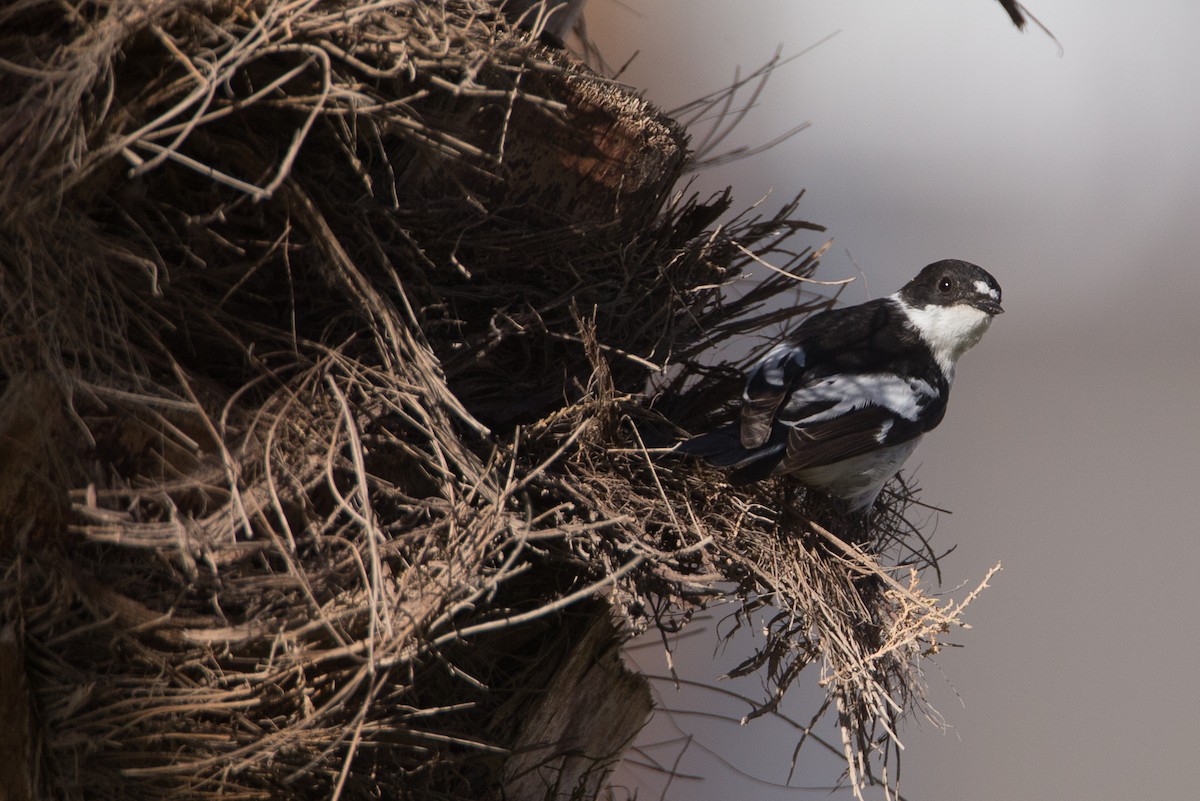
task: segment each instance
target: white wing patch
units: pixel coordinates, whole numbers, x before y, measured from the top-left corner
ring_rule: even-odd
[[[879,406],[907,420],[915,420],[928,400],[936,396],[936,391],[927,381],[885,373],[854,375],[835,375],[793,393],[784,410],[786,417],[791,417],[809,404],[835,402],[832,407],[805,417],[786,421],[794,425],[804,425],[832,419],[869,405]]]

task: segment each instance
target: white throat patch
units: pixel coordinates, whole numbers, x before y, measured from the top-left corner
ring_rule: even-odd
[[[956,362],[961,355],[977,344],[992,322],[992,315],[967,304],[950,306],[930,305],[920,308],[910,306],[896,295],[891,298],[897,302],[921,337],[929,347],[947,380],[952,381]]]

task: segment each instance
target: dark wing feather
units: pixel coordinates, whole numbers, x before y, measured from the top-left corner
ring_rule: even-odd
[[[903,429],[909,422],[880,406],[868,406],[831,419],[794,427],[788,432],[786,452],[777,472],[790,472],[831,464],[878,449],[886,442],[894,443],[911,437],[894,437],[897,428]]]
[[[756,397],[748,397],[744,399],[740,415],[740,441],[744,448],[758,448],[768,440],[774,423],[776,413],[787,393],[780,392]]]
[[[752,452],[742,447],[739,439],[737,427],[731,423],[706,433],[692,437],[675,445],[675,452],[685,455],[702,458],[717,467],[729,467],[737,465],[752,457]]]
[[[778,409],[786,397],[792,385],[804,371],[806,356],[802,347],[786,344],[782,344],[775,347],[756,363],[747,378],[740,418],[740,439],[744,448],[755,448],[761,446],[769,439]]]

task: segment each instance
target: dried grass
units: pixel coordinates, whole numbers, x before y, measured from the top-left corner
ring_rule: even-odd
[[[936,603],[915,577],[937,559],[919,546],[898,576],[880,562],[881,541],[903,542],[904,488],[855,546],[813,522],[812,498],[781,484],[734,491],[708,469],[655,459],[652,448],[717,415],[736,392],[739,364],[708,365],[701,354],[747,333],[775,329],[828,303],[794,281],[813,272],[818,253],[788,251],[787,236],[805,227],[792,203],[770,218],[748,213],[715,227],[732,200],[669,195],[685,164],[682,131],[634,96],[513,31],[484,3],[105,0],[72,6],[44,0],[20,0],[0,10],[0,305],[4,400],[56,422],[26,517],[43,525],[6,524],[0,557],[0,604],[18,633],[38,729],[32,769],[46,798],[497,797],[538,688],[552,681],[558,653],[614,609],[622,638],[648,624],[676,627],[735,580],[748,608],[776,607],[767,643],[741,670],[767,669],[778,702],[802,667],[817,660],[843,725],[855,789],[870,778],[869,759],[919,691],[917,661],[960,621],[962,603]],[[579,154],[581,128],[591,149],[558,165],[585,177],[591,194],[562,196],[562,179],[541,172],[533,130]],[[590,127],[599,110],[635,121],[643,174],[616,160],[621,142]],[[758,259],[779,270],[731,300],[721,290]],[[662,394],[654,404],[642,392],[651,378]],[[66,524],[38,510],[59,503]]]

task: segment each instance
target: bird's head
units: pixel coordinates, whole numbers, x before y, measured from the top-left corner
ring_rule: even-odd
[[[913,326],[929,346],[943,371],[949,377],[959,356],[978,342],[995,317],[1004,311],[1001,305],[1001,289],[994,277],[978,266],[961,260],[942,260],[927,266],[896,294]]]
[[[975,265],[961,260],[942,260],[929,265],[899,291],[900,298],[908,305],[914,308],[968,306],[979,310],[991,317],[1004,312],[1001,306],[1001,289],[995,278],[986,271]]]

